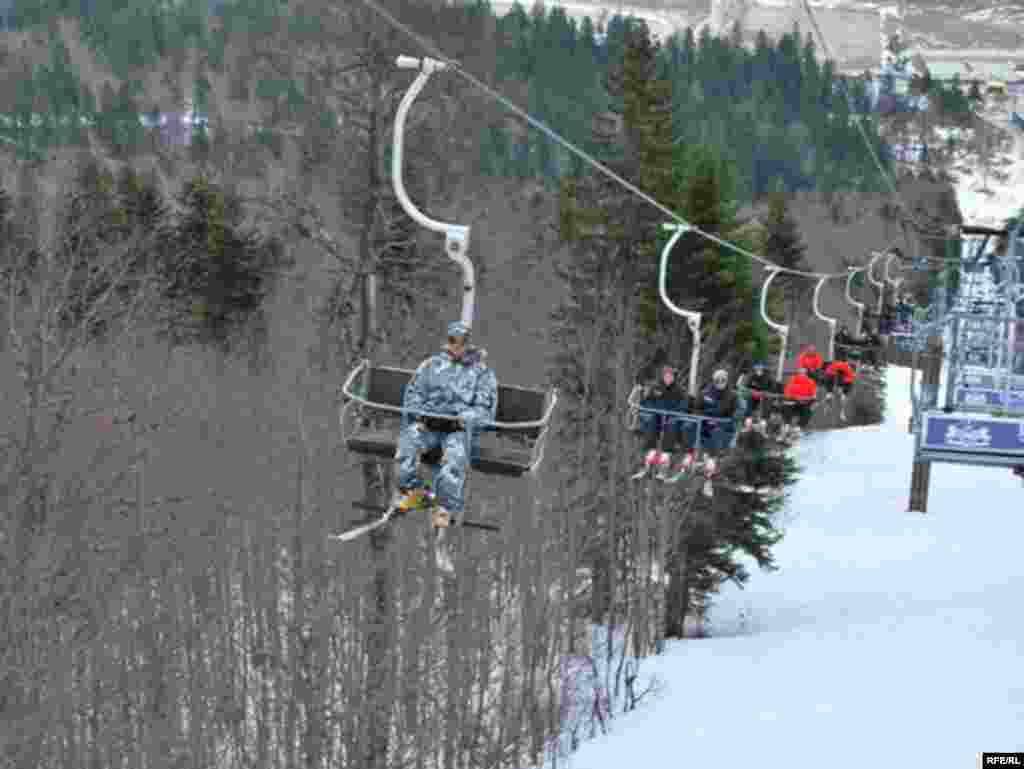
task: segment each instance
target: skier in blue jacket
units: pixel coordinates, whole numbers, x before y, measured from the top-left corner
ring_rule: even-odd
[[[485,352],[469,346],[470,327],[462,321],[452,321],[447,328],[447,344],[443,349],[420,364],[405,390],[402,408],[408,412],[401,431],[396,456],[399,466],[399,507],[413,506],[418,495],[423,493],[423,485],[416,472],[417,458],[420,452],[441,448],[443,452],[440,468],[435,477],[435,487],[440,505],[434,514],[434,527],[448,527],[451,513],[461,514],[464,507],[464,489],[466,473],[474,440],[496,417],[498,388],[495,373],[484,364]]]

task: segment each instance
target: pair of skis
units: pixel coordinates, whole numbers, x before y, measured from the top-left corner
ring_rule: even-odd
[[[701,469],[704,473],[705,478],[701,493],[709,497],[713,496],[713,479],[718,475],[717,464],[714,459],[709,459],[713,463],[711,473],[707,469],[707,460],[699,461],[691,455],[691,460],[682,471],[667,477],[661,476],[652,464],[645,466],[644,470],[634,475],[633,480],[656,480],[666,483],[675,483],[683,475],[688,476],[693,475]]]
[[[431,506],[419,506],[406,510],[399,508],[397,501],[388,506],[374,505],[360,501],[352,502],[354,507],[372,512],[380,513],[380,517],[365,524],[360,525],[339,534],[329,535],[329,539],[342,542],[346,542],[354,540],[386,525],[392,520],[409,512],[431,510]],[[494,524],[467,520],[458,520],[452,517],[450,524],[491,531],[499,531],[500,527]]]
[[[421,503],[406,509],[400,505],[400,499],[396,497],[389,506],[375,505],[359,501],[353,503],[354,507],[379,514],[378,518],[338,534],[328,535],[329,540],[340,542],[351,542],[387,525],[393,520],[410,512],[432,512],[438,504],[433,494],[428,492]],[[455,573],[446,542],[447,527],[436,527],[434,541],[435,559],[440,570],[449,574]],[[490,531],[500,531],[499,526],[492,524],[467,520],[457,520],[452,516],[448,526],[456,525]]]

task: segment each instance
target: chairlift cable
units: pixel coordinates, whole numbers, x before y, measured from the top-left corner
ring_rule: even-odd
[[[563,148],[654,207],[677,224],[714,243],[753,260],[776,272],[818,279],[825,277],[846,277],[850,270],[834,273],[814,272],[798,270],[781,266],[762,256],[753,253],[729,241],[704,231],[688,222],[681,216],[612,170],[585,151],[560,135],[555,131],[465,69],[458,61],[444,55],[438,47],[403,24],[374,0],[360,0],[398,30],[406,34],[439,61],[528,123]]]

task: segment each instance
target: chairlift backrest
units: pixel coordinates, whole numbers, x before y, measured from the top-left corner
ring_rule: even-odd
[[[367,369],[365,375],[367,379],[367,389],[364,397],[371,403],[380,404],[401,408],[406,384],[410,381],[413,371],[407,369],[379,366],[374,366]]]
[[[490,443],[482,443],[475,449],[471,464],[480,473],[518,477],[537,469],[542,461],[550,417],[557,402],[557,390],[547,391],[510,385],[499,385],[496,424],[485,427],[484,431],[495,437]],[[341,389],[346,401],[340,415],[343,439],[350,451],[387,460],[395,457],[399,442],[398,420],[401,416],[405,389],[416,371],[409,369],[373,365],[364,360],[350,375]],[[424,462],[435,465],[441,455],[435,452],[422,457]],[[362,387],[355,386],[356,380],[362,383]]]
[[[544,418],[548,397],[546,391],[529,388],[507,385],[499,385],[499,390],[497,414],[496,422],[509,424],[538,422]],[[542,427],[533,427],[516,430],[528,437],[534,438],[539,437]],[[509,431],[513,428],[502,428]]]
[[[544,420],[549,394],[544,390],[499,384],[496,421],[503,426],[494,429],[500,432],[515,432],[529,438],[537,438],[544,426],[517,428],[517,424],[539,423]],[[368,380],[365,398],[371,406],[383,406],[393,408],[397,414],[402,408],[405,388],[414,375],[415,370],[382,366],[370,366],[365,374]]]

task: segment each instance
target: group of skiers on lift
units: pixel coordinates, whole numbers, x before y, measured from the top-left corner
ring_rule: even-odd
[[[858,358],[862,364],[876,368],[879,366],[879,352],[883,346],[881,336],[865,323],[863,335],[856,336],[849,331],[848,327],[844,323],[837,332],[835,338],[836,353],[845,358]]]
[[[716,476],[721,455],[735,446],[742,433],[756,431],[767,436],[771,424],[777,441],[787,443],[797,438],[810,422],[817,399],[819,386],[826,390],[826,402],[838,393],[840,404],[840,419],[846,420],[845,403],[857,376],[847,360],[824,361],[813,345],[807,345],[798,357],[797,368],[783,385],[770,375],[766,362],[757,361],[729,387],[729,371],[717,369],[708,384],[692,398],[679,383],[676,369],[668,364],[664,350],[658,351],[653,362],[642,371],[637,389],[640,397],[634,399],[638,414],[636,428],[642,435],[643,466],[633,477],[638,480],[654,472],[659,479],[674,483],[696,468],[699,430],[703,461],[700,465],[706,479]]]

